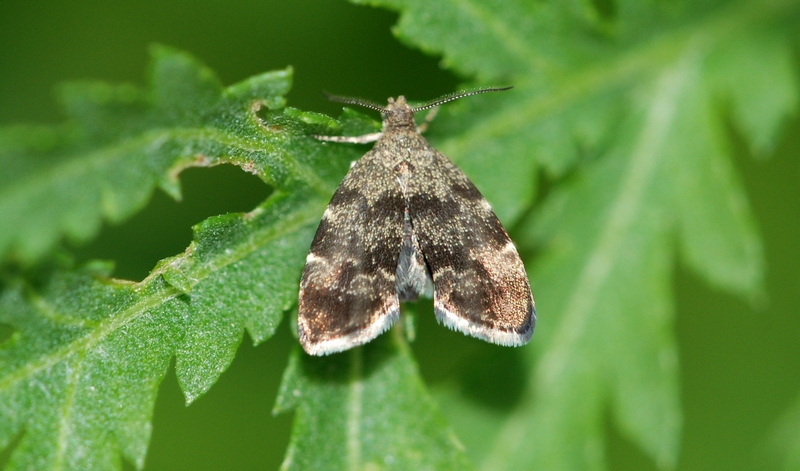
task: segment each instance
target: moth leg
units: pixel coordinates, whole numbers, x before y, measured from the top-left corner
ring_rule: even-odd
[[[439,107],[434,107],[429,111],[425,117],[424,121],[416,128],[418,133],[422,133],[426,131],[428,126],[435,118],[439,111]]]
[[[378,140],[382,136],[382,132],[375,133],[372,133],[359,136],[333,136],[311,135],[316,139],[322,141],[344,143],[349,143],[364,144],[374,142]]]

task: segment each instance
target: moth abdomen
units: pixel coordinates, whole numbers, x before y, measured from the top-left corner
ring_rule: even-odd
[[[419,249],[419,245],[416,236],[413,231],[410,215],[407,208],[404,213],[403,234],[403,240],[396,275],[397,279],[396,283],[397,293],[400,301],[412,301],[421,296],[430,298],[433,293],[433,283],[423,256]]]

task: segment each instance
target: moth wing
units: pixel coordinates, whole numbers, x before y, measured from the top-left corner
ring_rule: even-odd
[[[409,180],[407,194],[412,223],[422,254],[431,273],[434,285],[434,307],[438,321],[455,330],[494,343],[509,346],[523,345],[530,340],[535,326],[535,307],[525,269],[514,245],[488,203],[464,173],[438,151],[429,147]]]
[[[298,335],[303,348],[311,355],[323,355],[345,350],[368,342],[389,328],[399,317],[399,303],[396,291],[396,272],[402,243],[405,202],[395,177],[377,159],[372,150],[353,166],[335,193],[323,216],[310,249],[301,279],[298,313]]]

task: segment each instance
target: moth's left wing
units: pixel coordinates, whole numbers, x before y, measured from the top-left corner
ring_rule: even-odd
[[[407,192],[408,206],[420,250],[431,273],[434,285],[434,306],[437,319],[448,327],[493,343],[510,346],[518,346],[529,342],[535,326],[535,307],[525,269],[514,245],[489,205],[465,174],[439,152],[429,147],[414,169],[413,177],[408,180]]]
[[[396,289],[396,274],[403,238],[405,202],[395,176],[379,160],[379,156],[373,149],[353,166],[335,193],[321,221],[307,258],[301,281],[298,311],[298,337],[305,350],[311,355],[323,355],[345,350],[368,342],[389,328],[399,317],[399,302]]]

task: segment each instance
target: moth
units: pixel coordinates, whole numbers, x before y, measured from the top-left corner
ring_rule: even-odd
[[[413,119],[416,112],[431,109],[430,117],[439,105],[467,96],[512,88],[506,87],[456,92],[413,107],[401,95],[396,99],[389,98],[387,107],[359,98],[328,96],[331,100],[365,107],[380,112],[383,119],[382,132],[358,137],[314,136],[320,140],[357,143],[376,142],[373,148],[353,164],[333,196],[322,218],[308,254],[300,283],[298,317],[298,337],[305,351],[312,355],[327,355],[367,343],[388,329],[400,318],[400,302],[433,296],[436,319],[450,328],[493,343],[509,346],[523,346],[531,339],[535,324],[535,306],[525,269],[514,245],[489,204],[462,171],[426,141]]]

